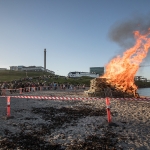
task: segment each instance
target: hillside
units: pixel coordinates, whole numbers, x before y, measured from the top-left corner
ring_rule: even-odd
[[[37,77],[41,76],[43,77],[44,75],[48,77],[42,78],[41,77],[40,82],[46,81],[47,82],[51,82],[66,83],[75,84],[73,85],[78,84],[85,84],[86,86],[90,86],[90,80],[94,78],[89,77],[73,78],[67,78],[64,76],[53,75],[47,72],[27,72],[27,73],[23,71],[13,71],[7,70],[5,71],[0,71],[0,82],[5,82],[3,81],[9,82],[13,80],[18,80],[26,78],[27,76],[30,77]],[[136,81],[135,83],[139,88],[143,88],[150,87],[150,82],[148,82]],[[32,81],[37,82],[37,79],[33,79]]]
[[[23,71],[18,71],[6,70],[4,71],[0,71],[0,82],[7,81],[7,82],[10,81],[15,80],[19,80],[21,78],[26,78],[28,75],[28,77],[32,77],[46,75],[52,75],[50,73],[44,72],[27,72],[27,73]]]
[[[35,82],[42,82],[46,81],[47,83],[49,82],[66,83],[75,84],[73,85],[82,84],[86,84],[84,85],[89,86],[90,84],[90,80],[93,78],[89,77],[74,78],[75,79],[71,78],[67,78],[64,76],[60,76],[51,74],[47,72],[27,72],[27,73],[23,71],[13,71],[8,70],[4,71],[0,71],[0,82],[9,82],[13,80],[18,80],[22,79],[21,80],[27,77],[31,77],[33,78],[32,81]],[[35,77],[40,77],[41,75],[41,79],[37,78]],[[23,81],[27,82],[24,80],[23,80]]]

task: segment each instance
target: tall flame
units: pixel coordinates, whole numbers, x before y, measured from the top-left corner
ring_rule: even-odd
[[[134,32],[135,41],[136,41],[134,46],[131,48],[125,51],[122,56],[119,55],[110,61],[106,66],[105,70],[105,74],[99,78],[105,78],[109,79],[108,82],[112,85],[116,86],[119,89],[125,92],[126,92],[129,90],[134,90],[135,93],[137,89],[137,87],[134,83],[134,78],[139,68],[139,66],[140,64],[147,55],[148,51],[150,47],[150,28],[149,28],[147,33],[145,34],[140,34],[139,30]]]

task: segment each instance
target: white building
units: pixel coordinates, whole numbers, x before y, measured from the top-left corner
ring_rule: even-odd
[[[18,66],[10,66],[10,70],[18,71]]]
[[[99,77],[99,74],[97,74],[86,72],[80,72],[74,71],[76,72],[70,72],[68,73],[68,77],[73,78],[85,76],[92,77],[94,78]]]
[[[40,66],[27,66],[29,67],[25,66],[10,66],[10,70],[21,71],[45,71],[44,67]],[[48,72],[52,74],[55,74],[55,72],[50,70],[46,69],[46,72]]]
[[[7,68],[0,68],[1,71],[7,70]]]
[[[20,65],[22,66],[18,66],[18,71],[22,71],[22,68],[26,66]]]
[[[22,67],[22,71],[44,71],[44,67],[40,66],[31,66],[25,67],[26,66]]]

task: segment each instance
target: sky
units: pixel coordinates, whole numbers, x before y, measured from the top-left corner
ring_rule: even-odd
[[[5,68],[10,69],[10,66],[17,66],[21,65],[28,66],[44,66],[44,50],[46,47],[46,68],[53,71],[57,74],[66,76],[71,71],[78,71],[89,72],[89,67],[103,67],[113,58],[118,55],[120,55],[128,48],[133,45],[133,41],[131,31],[138,29],[137,24],[141,23],[141,28],[138,30],[144,29],[146,30],[150,24],[150,1],[148,0],[81,0],[0,0],[0,68]],[[140,68],[136,74],[150,79],[150,66]],[[147,58],[143,61],[143,65],[150,64],[150,55],[148,54]],[[126,26],[130,23],[130,26]],[[127,30],[123,29],[127,28]]]

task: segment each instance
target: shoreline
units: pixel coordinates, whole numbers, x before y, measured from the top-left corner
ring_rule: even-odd
[[[72,101],[64,100],[47,100],[21,99],[11,98],[11,117],[9,118],[6,117],[6,99],[1,97],[0,106],[0,125],[1,123],[0,132],[0,150],[5,150],[5,147],[7,150],[16,149],[40,149],[52,149],[63,150],[86,149],[90,149],[94,148],[98,150],[101,149],[112,149],[116,150],[131,149],[135,150],[138,149],[150,150],[150,132],[148,129],[150,125],[150,109],[149,111],[150,103],[145,102],[141,103],[134,101],[123,101],[112,99],[111,102],[111,111],[112,123],[108,124],[107,120],[106,105],[105,99],[99,100],[70,100]],[[84,91],[73,92],[63,91],[42,91],[38,93],[40,95],[65,96],[67,95],[84,97]],[[32,94],[37,95],[36,91],[31,93],[27,93],[27,95]]]

